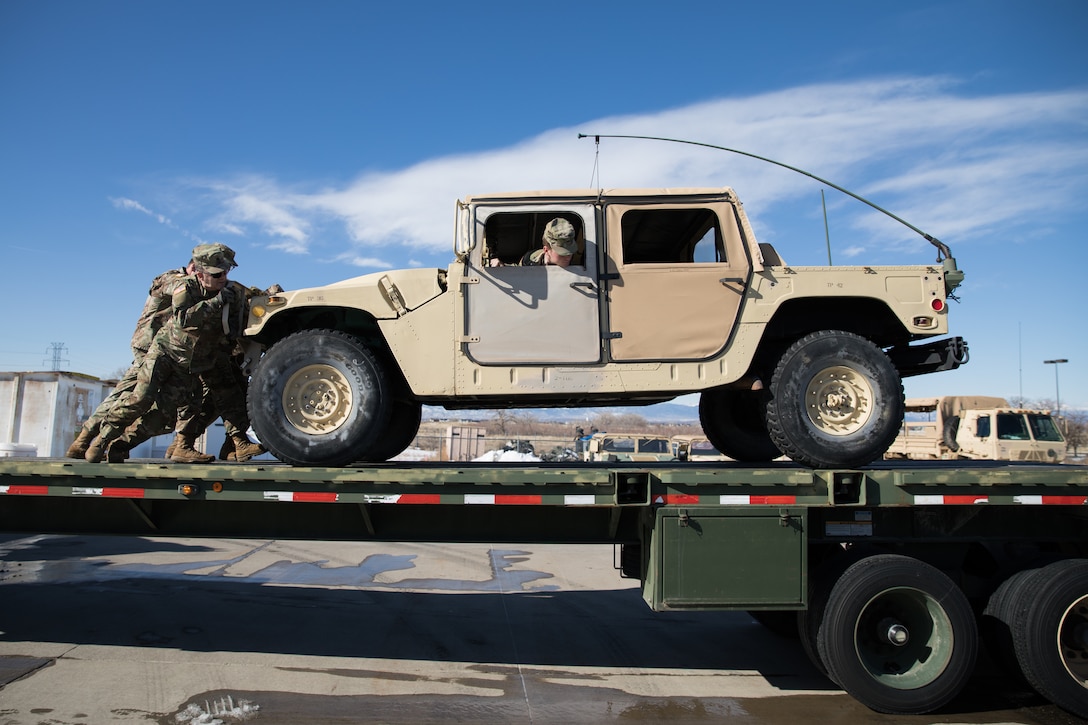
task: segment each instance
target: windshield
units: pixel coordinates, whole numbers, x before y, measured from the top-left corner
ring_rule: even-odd
[[[997,413],[997,428],[998,438],[1002,440],[1031,440],[1023,414],[1005,413]]]
[[[1034,439],[1041,441],[1048,441],[1059,442],[1064,440],[1054,420],[1050,415],[1044,414],[1034,414],[1028,413],[1028,419]]]

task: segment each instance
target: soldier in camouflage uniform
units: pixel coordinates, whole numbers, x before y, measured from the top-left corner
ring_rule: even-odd
[[[226,436],[218,458],[225,460],[245,461],[266,451],[262,446],[248,442],[247,433],[249,426],[247,403],[248,380],[241,366],[243,355],[237,340],[245,326],[248,312],[247,301],[254,296],[272,294],[283,290],[277,284],[264,291],[231,280],[227,285],[232,292],[230,308],[226,318],[229,334],[223,340],[212,368],[199,376],[202,390],[199,401],[182,407],[179,411],[176,427],[178,438],[167,452],[169,458],[176,445],[184,440],[196,440],[218,416],[223,418]],[[244,441],[239,449],[239,440]]]
[[[193,275],[185,277],[178,282],[171,297],[171,315],[155,336],[149,350],[137,372],[136,384],[131,392],[111,408],[96,437],[88,447],[84,458],[93,462],[102,461],[110,445],[124,436],[127,429],[151,411],[154,405],[159,412],[158,426],[162,427],[167,419],[173,427],[179,408],[192,401],[199,393],[197,376],[212,369],[229,331],[227,322],[234,293],[228,287],[227,271],[235,265],[233,251],[221,245],[209,245],[213,250],[194,258],[196,269]],[[194,450],[191,440],[186,440],[173,451],[172,460],[191,462],[208,462],[215,459]],[[246,438],[243,427],[241,435],[232,438],[240,451],[245,446],[261,449]]]
[[[570,265],[574,256],[578,251],[575,229],[571,223],[561,218],[554,218],[546,225],[542,240],[543,244],[541,248],[526,253],[519,262],[520,266],[536,266],[551,265],[566,267]]]
[[[101,425],[113,405],[126,396],[135,388],[138,371],[151,345],[153,338],[171,313],[171,299],[177,282],[195,271],[195,258],[213,252],[213,245],[200,245],[193,249],[192,256],[186,267],[167,271],[159,275],[152,281],[143,310],[138,320],[131,342],[133,363],[116,385],[111,393],[82,425],[80,433],[67,450],[66,456],[70,458],[83,459],[90,443],[97,435]],[[109,451],[109,461],[114,462],[124,461],[138,433],[134,430],[132,436],[122,436],[129,439],[116,441]]]

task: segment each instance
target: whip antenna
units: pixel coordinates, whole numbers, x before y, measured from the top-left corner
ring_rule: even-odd
[[[735,149],[702,142],[660,137],[633,135],[614,135],[594,134],[599,151],[599,143],[601,138],[620,138],[661,141],[685,144],[721,150],[745,156],[773,164],[804,175],[839,191],[861,202],[886,215],[917,233],[938,249],[938,263],[943,259],[950,260],[952,269],[958,274],[949,247],[938,239],[930,235],[887,210],[864,198],[842,187],[811,173],[778,161],[751,153]],[[585,138],[590,135],[578,133],[578,138]]]

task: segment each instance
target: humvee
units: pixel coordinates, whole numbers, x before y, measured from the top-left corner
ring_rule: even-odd
[[[955,368],[967,360],[966,343],[958,336],[915,344],[948,333],[948,298],[963,278],[947,248],[938,241],[937,263],[912,266],[790,266],[770,245],[758,243],[740,201],[729,187],[649,190],[582,190],[476,195],[457,202],[453,262],[446,268],[378,272],[329,285],[253,298],[245,336],[251,422],[260,441],[278,458],[290,464],[333,466],[389,459],[411,444],[425,403],[453,410],[651,404],[699,392],[699,418],[707,436],[719,451],[740,462],[770,461],[782,455],[812,467],[853,467],[881,458],[904,420],[902,377]],[[541,248],[544,226],[559,217],[573,225],[578,246],[569,267],[517,265],[526,250]]]
[[[594,433],[586,443],[583,458],[587,461],[626,462],[642,462],[675,460],[670,439],[662,436],[640,433]]]

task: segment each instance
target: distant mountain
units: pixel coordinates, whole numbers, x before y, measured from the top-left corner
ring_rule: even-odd
[[[511,411],[518,415],[530,417],[543,422],[562,422],[579,423],[605,413],[639,415],[649,422],[662,423],[699,423],[698,405],[688,405],[672,402],[667,402],[644,406],[596,407],[584,408],[538,408],[518,409]],[[486,420],[494,416],[494,410],[450,410],[437,406],[423,406],[423,420]]]

